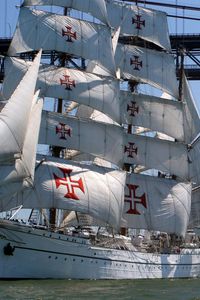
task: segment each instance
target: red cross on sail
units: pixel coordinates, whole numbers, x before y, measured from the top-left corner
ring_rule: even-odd
[[[136,195],[136,191],[139,187],[138,185],[128,184],[127,185],[127,186],[129,190],[129,194],[127,195],[125,195],[125,202],[129,203],[130,205],[129,209],[125,212],[128,214],[134,214],[139,215],[141,214],[137,208],[137,205],[141,205],[146,208],[147,208],[147,205],[146,196],[144,192],[141,196]]]
[[[77,180],[73,180],[71,176],[72,171],[73,171],[72,169],[62,168],[57,168],[63,173],[63,177],[62,178],[58,177],[54,172],[53,175],[55,180],[56,186],[56,188],[59,188],[61,184],[62,185],[66,186],[67,190],[67,193],[63,196],[66,198],[70,198],[76,200],[80,200],[76,194],[75,191],[75,189],[79,189],[84,193],[85,193],[83,183],[82,178],[80,178]]]
[[[140,70],[141,67],[142,69],[142,61],[139,61],[139,56],[133,56],[134,58],[133,60],[131,57],[130,61],[130,65],[134,65],[134,70]]]
[[[126,153],[128,153],[128,157],[129,157],[133,158],[135,153],[137,156],[137,147],[134,147],[135,143],[130,142],[128,143],[129,145],[124,147],[124,153],[128,152]]]
[[[60,78],[60,83],[61,85],[65,85],[65,89],[68,90],[72,90],[72,86],[73,87],[77,86],[75,84],[75,80],[70,80],[70,76],[68,75],[63,75],[64,79]]]
[[[131,104],[127,104],[127,112],[130,111],[130,116],[135,116],[135,113],[139,113],[139,106],[137,106],[135,101],[131,101]]]
[[[73,42],[72,38],[73,39],[77,40],[75,39],[77,39],[76,32],[72,32],[72,27],[70,26],[66,26],[64,27],[68,30],[66,31],[62,29],[62,36],[66,36],[67,38],[67,40],[65,41],[69,42]]]
[[[145,28],[145,20],[141,20],[142,15],[141,17],[141,15],[136,15],[136,18],[132,18],[132,24],[136,24],[136,29],[142,30],[141,29],[143,28],[140,26],[144,26]]]
[[[66,136],[67,136],[71,137],[71,133],[72,129],[67,125],[63,123],[59,123],[56,127],[56,134],[60,134],[59,139],[65,139],[66,141]]]

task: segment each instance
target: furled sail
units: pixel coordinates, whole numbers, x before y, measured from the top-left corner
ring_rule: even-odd
[[[21,205],[25,208],[49,208],[54,207],[69,210],[73,210],[88,214],[107,223],[116,228],[119,226],[123,209],[124,193],[125,179],[126,173],[121,171],[94,166],[88,166],[81,164],[69,162],[59,159],[50,158],[50,161],[45,161],[36,168],[35,180],[33,189],[28,189],[20,193],[9,202],[1,202],[0,211],[8,210],[9,208]]]
[[[135,228],[166,232],[169,233],[174,233],[178,235],[184,236],[186,232],[189,219],[191,200],[191,183],[180,183],[172,180],[143,175],[129,174],[126,179],[125,200],[123,218],[127,221],[126,226],[130,228]]]
[[[187,147],[183,144],[158,139],[147,136],[132,134],[126,134],[120,126],[89,120],[79,119],[74,117],[61,115],[56,113],[47,112],[43,112],[39,141],[42,144],[46,144],[55,145],[88,153],[101,157],[121,167],[125,163],[140,165],[160,170],[166,173],[175,175],[184,178],[188,178]]]
[[[37,10],[33,10],[23,7],[21,7],[17,27],[7,54],[11,56],[24,52],[28,52],[42,48],[44,50],[52,50],[70,54],[74,57],[80,57],[91,60],[106,70],[106,72],[115,76],[115,65],[112,47],[111,33],[109,28],[104,25],[96,24],[85,21],[74,19],[70,17]]]
[[[58,67],[51,65],[46,65],[44,64],[40,66],[36,88],[40,88],[40,94],[46,97],[60,98],[71,101],[75,101],[81,104],[87,105],[110,116],[114,120],[119,123],[121,119],[120,115],[119,96],[119,81],[108,77],[103,77],[90,73],[68,68]],[[8,99],[12,91],[31,63],[15,57],[11,58],[6,58],[5,63],[5,78],[3,84],[2,92],[5,99]]]
[[[106,24],[108,24],[108,20],[106,7],[105,2],[104,0],[54,0],[24,0],[23,6],[30,6],[35,5],[39,6],[40,5],[44,6],[49,5],[65,7],[70,8],[91,14],[94,17]]]
[[[178,88],[174,60],[173,56],[164,52],[161,52],[149,49],[136,46],[121,44],[119,42],[115,55],[116,67],[120,69],[121,73],[121,77],[125,79],[133,79],[139,82],[144,82],[154,86],[172,95],[178,99]]]
[[[106,0],[107,11],[108,15],[109,21],[112,27],[116,28],[121,27],[120,34],[124,36],[132,36],[139,37],[143,39],[153,43],[167,50],[170,50],[170,44],[166,14],[163,12],[152,10],[137,6],[128,4],[122,2],[110,0]]]
[[[152,130],[161,132],[173,137],[179,141],[184,141],[183,122],[183,104],[179,101],[175,101],[158,97],[148,95],[131,93],[127,91],[120,91],[121,115],[121,123],[131,124],[135,126],[141,126]]]
[[[0,162],[5,164],[5,162],[21,156],[22,151],[25,137],[29,120],[30,113],[32,106],[35,87],[40,59],[41,53],[39,54],[35,60],[33,65],[29,69],[7,103],[2,110],[0,114],[0,138],[1,142],[0,153]]]

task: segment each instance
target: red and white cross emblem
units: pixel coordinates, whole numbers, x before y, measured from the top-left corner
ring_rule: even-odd
[[[66,136],[67,136],[71,137],[71,133],[72,129],[67,125],[63,123],[59,123],[56,127],[56,134],[60,134],[59,139],[65,139],[66,141]]]
[[[131,101],[131,104],[128,104],[127,107],[127,112],[130,111],[130,116],[135,116],[135,113],[139,113],[139,106],[137,106],[135,101]]]
[[[59,168],[62,173],[63,173],[63,177],[62,178],[58,177],[54,172],[53,174],[55,181],[57,190],[61,184],[62,185],[66,186],[67,190],[67,193],[63,196],[66,198],[70,198],[75,200],[79,200],[79,199],[75,192],[75,189],[79,189],[84,193],[85,193],[83,184],[82,179],[82,178],[77,179],[79,180],[73,180],[71,176],[72,169],[63,168]]]
[[[146,196],[144,192],[141,196],[136,195],[136,190],[137,190],[139,186],[138,185],[128,184],[127,185],[129,191],[128,195],[125,195],[125,199],[124,201],[130,204],[129,210],[125,212],[128,214],[134,214],[138,215],[142,214],[138,211],[137,206],[138,204],[143,206],[143,207],[147,208],[147,205]]]
[[[128,157],[129,157],[133,158],[134,156],[132,155],[136,154],[137,156],[137,152],[138,148],[133,146],[136,144],[134,143],[129,142],[128,144],[130,145],[124,147],[124,153],[128,152],[126,153],[128,153]]]
[[[141,17],[143,16],[139,15],[135,15],[136,18],[132,18],[132,24],[136,24],[136,29],[142,30],[141,29],[143,28],[140,26],[144,26],[145,28],[145,20],[141,20]]]
[[[68,75],[63,75],[64,79],[60,78],[60,83],[61,85],[65,85],[65,89],[68,90],[72,90],[72,86],[73,87],[77,86],[75,84],[75,80],[70,80],[70,76]]]
[[[142,69],[142,61],[139,61],[139,56],[134,56],[133,55],[134,59],[130,58],[130,65],[134,65],[134,70],[138,70],[139,71],[141,67]]]
[[[67,38],[67,40],[65,41],[69,42],[73,42],[72,38],[73,39],[77,40],[75,39],[77,39],[76,32],[72,32],[72,27],[70,26],[66,26],[64,27],[68,30],[66,32],[63,28],[62,31],[62,36],[66,36]]]

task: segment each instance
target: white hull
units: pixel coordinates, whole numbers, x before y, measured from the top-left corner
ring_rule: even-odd
[[[119,250],[92,246],[88,239],[55,233],[44,230],[18,224],[18,223],[6,221],[1,221],[0,226],[0,278],[52,278],[56,279],[60,278],[71,279],[134,279],[157,278],[177,278],[196,277],[200,276],[200,250],[193,250],[193,253],[177,254],[162,254],[144,253],[135,251]],[[13,255],[4,254],[4,247],[9,244],[14,248]]]

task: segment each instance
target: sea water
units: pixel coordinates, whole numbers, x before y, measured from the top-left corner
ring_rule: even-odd
[[[109,300],[157,300],[200,300],[200,279],[186,279],[166,280],[164,279],[160,280],[155,279],[151,280],[22,280],[14,281],[10,280],[6,281],[0,281],[0,300],[19,300],[23,299],[30,300],[66,300],[64,299],[75,300],[81,299],[90,300],[88,299]]]

